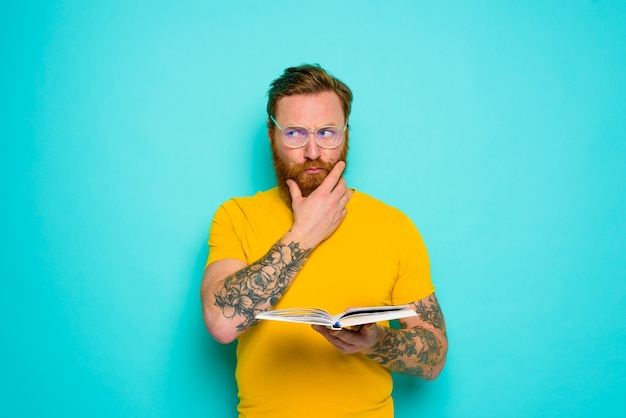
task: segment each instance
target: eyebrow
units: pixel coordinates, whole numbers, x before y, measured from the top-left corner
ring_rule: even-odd
[[[338,123],[329,122],[327,123],[318,125],[315,129],[317,130],[318,129],[326,127],[337,127],[341,128],[343,126],[342,125]],[[301,127],[307,129],[306,125],[298,123],[285,123],[284,125],[280,125],[284,128],[285,127]],[[279,123],[275,120],[273,121],[277,124]]]
[[[311,130],[312,129],[307,128],[305,125],[297,123],[290,123],[280,124],[273,115],[269,115],[270,119],[274,122],[275,125],[280,126],[283,128],[290,127],[299,127]],[[347,127],[348,123],[348,120],[346,120],[344,126],[339,123],[332,123],[332,122],[324,124],[318,126],[315,130],[326,127],[334,127],[343,128]]]

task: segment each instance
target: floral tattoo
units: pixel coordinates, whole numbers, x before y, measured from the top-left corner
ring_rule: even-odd
[[[374,353],[367,356],[393,371],[413,375],[424,378],[432,377],[433,369],[441,360],[445,353],[442,352],[442,344],[431,329],[424,327],[407,328],[407,324],[403,323],[403,330],[388,330],[384,339],[373,346]],[[434,329],[442,331],[444,338],[446,334],[444,318],[436,297],[433,295],[428,298],[426,302],[422,301],[417,302],[411,305],[423,320]],[[417,363],[408,361],[412,358],[417,358]],[[415,364],[413,367],[408,364]]]
[[[310,249],[304,250],[300,248],[298,243],[285,244],[275,243],[268,253],[261,259],[227,278],[222,289],[215,294],[215,305],[220,307],[225,317],[230,318],[240,316],[245,319],[237,327],[238,331],[243,331],[257,322],[255,315],[260,312],[266,310],[268,304],[272,306],[276,305],[294,278],[301,269],[312,250]]]

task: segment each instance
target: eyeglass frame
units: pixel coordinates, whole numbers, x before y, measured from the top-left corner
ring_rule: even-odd
[[[307,145],[310,139],[311,134],[315,134],[315,140],[318,146],[325,149],[334,149],[340,146],[344,141],[345,137],[345,133],[348,127],[348,119],[345,124],[341,130],[341,140],[335,146],[331,147],[325,146],[320,143],[318,136],[319,131],[330,128],[340,128],[337,126],[324,126],[320,127],[314,131],[312,131],[302,126],[292,125],[294,126],[287,126],[283,128],[275,119],[272,115],[268,115],[270,119],[281,132],[281,139],[284,138],[284,129],[291,128],[296,128],[306,130],[308,134],[305,141],[302,145],[296,146],[292,146],[288,144],[283,140],[283,144],[288,147],[292,149],[296,149],[301,148]]]

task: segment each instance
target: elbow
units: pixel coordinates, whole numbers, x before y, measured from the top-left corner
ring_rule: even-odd
[[[205,315],[204,318],[204,325],[211,336],[216,341],[221,344],[229,344],[236,340],[238,335],[221,326],[216,321],[212,320]]]
[[[204,289],[201,293],[202,312],[204,324],[206,329],[216,342],[223,344],[228,344],[234,341],[238,337],[239,333],[232,326],[232,322],[229,322],[220,312],[213,308],[214,302],[207,297]]]
[[[236,338],[235,336],[230,335],[226,333],[215,332],[209,331],[209,333],[213,336],[214,340],[221,344],[228,344],[233,342]]]
[[[441,373],[444,367],[445,363],[445,356],[444,359],[438,364],[432,367],[432,368],[428,374],[424,376],[424,379],[427,380],[431,381],[437,379]]]
[[[239,334],[235,332],[210,315],[205,312],[204,317],[204,323],[207,330],[214,340],[221,344],[228,344],[232,342],[237,338]]]
[[[435,380],[441,373],[445,365],[447,354],[448,349],[447,340],[446,340],[440,350],[438,361],[434,364],[429,374],[425,376],[425,380]]]

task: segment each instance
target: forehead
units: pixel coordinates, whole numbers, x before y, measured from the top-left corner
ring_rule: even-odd
[[[338,125],[343,125],[345,119],[341,102],[336,93],[332,91],[327,91],[316,94],[298,95],[287,96],[280,99],[277,103],[275,119],[280,119],[282,124],[317,125],[327,124]]]

